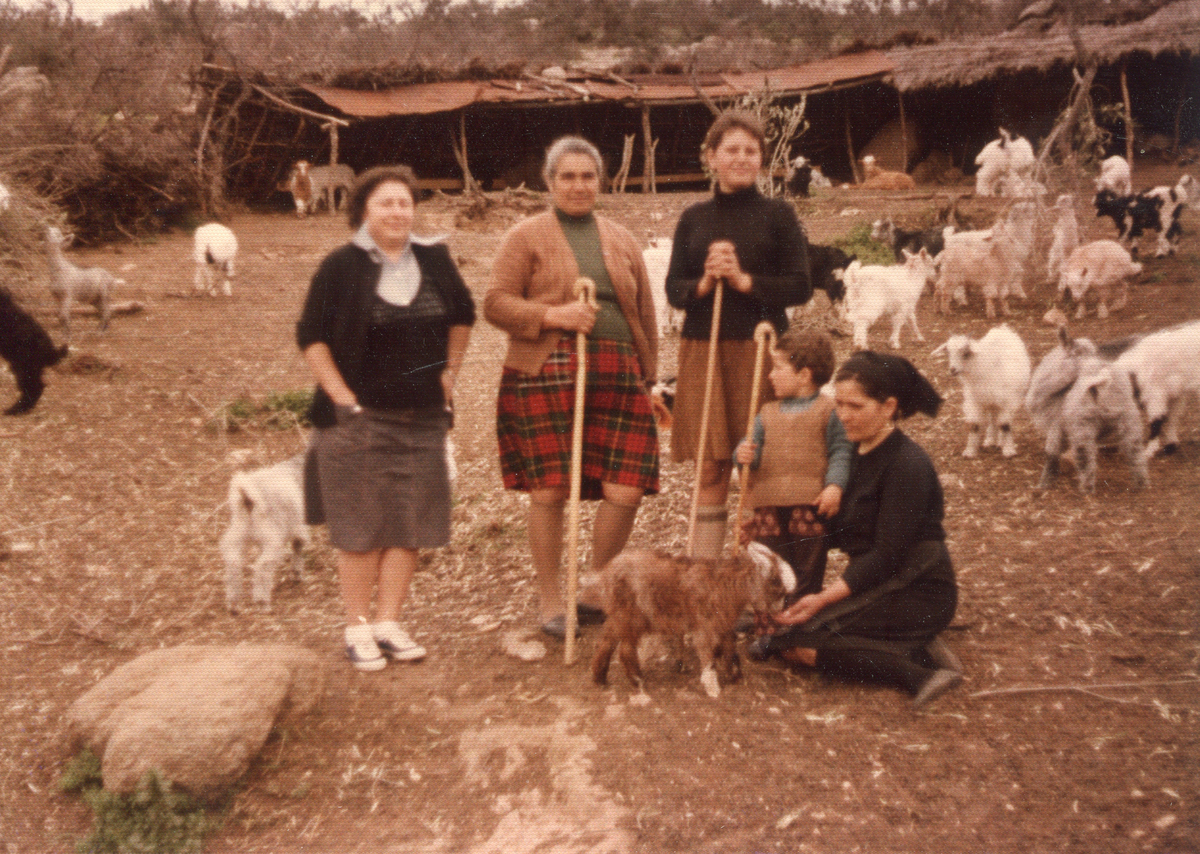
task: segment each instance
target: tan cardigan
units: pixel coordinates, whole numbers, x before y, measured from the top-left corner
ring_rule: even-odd
[[[564,330],[554,328],[542,329],[546,309],[577,299],[572,289],[579,274],[575,256],[552,209],[520,222],[507,233],[494,262],[492,280],[484,300],[484,315],[488,321],[510,335],[504,365],[531,375],[537,373],[560,340]],[[604,217],[596,215],[604,261],[622,311],[632,331],[634,347],[647,383],[657,379],[657,326],[655,306],[639,245],[627,229]]]

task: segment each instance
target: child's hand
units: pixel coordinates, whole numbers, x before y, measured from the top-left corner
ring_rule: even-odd
[[[827,520],[835,516],[840,508],[840,502],[842,495],[842,488],[834,484],[829,484],[822,490],[817,499],[816,505],[818,516]]]
[[[735,452],[735,459],[740,465],[749,466],[753,464],[757,451],[757,445],[747,440],[743,440],[738,446]]]

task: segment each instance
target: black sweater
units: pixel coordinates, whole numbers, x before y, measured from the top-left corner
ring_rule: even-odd
[[[349,388],[357,394],[363,393],[369,367],[366,363],[369,325],[372,317],[372,305],[381,270],[367,251],[352,243],[336,249],[322,261],[313,278],[297,328],[297,343],[302,351],[314,343],[321,342],[329,346],[335,363]],[[449,326],[471,326],[475,319],[474,303],[445,245],[439,244],[428,246],[413,243],[412,248],[421,272],[422,286],[430,285],[435,289],[446,312],[440,326],[443,342]],[[309,415],[316,427],[329,427],[337,422],[332,399],[318,386]],[[420,401],[414,401],[416,407],[424,404]]]
[[[683,338],[708,340],[711,331],[713,294],[697,300],[694,295],[703,272],[710,244],[721,239],[733,242],[741,268],[753,278],[749,295],[724,287],[719,338],[726,340],[751,340],[756,325],[763,320],[770,320],[780,334],[787,328],[786,307],[806,303],[812,294],[807,257],[807,241],[793,208],[785,200],[765,198],[753,187],[727,194],[717,191],[712,198],[686,209],[677,224],[666,282],[668,303],[687,312],[681,334]]]
[[[829,544],[845,551],[851,560],[842,576],[853,594],[862,593],[884,582],[902,570],[912,546],[925,540],[945,540],[943,493],[933,464],[924,450],[897,428],[878,446],[867,453],[853,458],[849,484],[842,498],[840,512],[831,522]],[[946,580],[954,581],[951,573]]]

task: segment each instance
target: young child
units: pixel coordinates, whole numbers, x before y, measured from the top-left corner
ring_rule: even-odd
[[[826,333],[793,328],[781,336],[771,352],[772,366],[768,378],[778,399],[765,405],[757,415],[752,433],[736,448],[735,459],[748,472],[749,506],[754,508],[754,516],[742,526],[742,538],[764,543],[791,564],[798,580],[794,598],[822,590],[826,560],[824,521],[836,515],[849,476],[853,448],[828,396],[818,391],[833,375],[835,363],[832,341]]]

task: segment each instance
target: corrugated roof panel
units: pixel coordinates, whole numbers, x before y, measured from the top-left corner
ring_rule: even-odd
[[[674,102],[698,100],[691,81],[679,76],[676,82],[667,82],[663,75],[655,75],[653,83],[631,87],[615,80],[575,77],[563,83],[529,80],[457,81],[417,84],[380,91],[365,91],[313,86],[304,87],[330,106],[347,115],[359,117],[379,117],[391,115],[421,115],[458,110],[473,104],[529,102],[608,101]],[[891,74],[893,63],[884,53],[873,51],[763,72],[723,75],[719,84],[706,79],[700,86],[706,97],[721,100],[761,89],[765,81],[775,93],[798,93]]]
[[[887,55],[879,51],[868,52],[825,59],[783,68],[739,74],[728,74],[724,77],[730,85],[747,92],[760,90],[766,82],[774,92],[797,92],[817,90],[864,79],[882,77],[891,73],[895,65]]]

